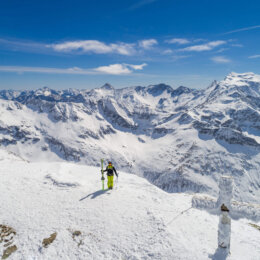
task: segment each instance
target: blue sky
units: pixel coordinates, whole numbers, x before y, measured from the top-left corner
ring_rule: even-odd
[[[163,82],[175,87],[182,85],[194,88],[205,88],[214,80],[222,80],[229,72],[253,72],[260,75],[260,1],[222,0],[215,1],[203,0],[106,0],[65,0],[61,1],[53,0],[36,1],[26,0],[2,0],[0,4],[0,89],[35,89],[45,86],[56,89],[75,88],[81,89],[99,87],[108,82],[117,88],[136,85],[144,85],[155,84]]]

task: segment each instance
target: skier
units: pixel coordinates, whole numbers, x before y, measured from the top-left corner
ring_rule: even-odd
[[[107,183],[108,189],[113,189],[113,183],[114,171],[118,179],[118,175],[116,171],[116,170],[112,164],[111,160],[110,162],[109,160],[108,165],[106,168],[107,169],[103,171],[106,172],[107,172],[107,179],[108,179]]]

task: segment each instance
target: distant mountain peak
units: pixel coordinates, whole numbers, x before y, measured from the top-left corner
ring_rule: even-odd
[[[183,86],[179,86],[177,89],[173,90],[172,95],[173,96],[178,96],[185,93],[186,94],[187,94],[193,91],[193,90],[187,87]]]
[[[111,84],[107,83],[106,83],[100,88],[103,89],[110,90],[114,90],[114,88]]]
[[[232,72],[228,74],[227,77],[245,77],[252,76],[257,75],[252,72],[239,73],[235,72]]]
[[[152,95],[157,96],[161,94],[165,91],[169,92],[168,93],[173,91],[172,87],[168,85],[163,83],[161,83],[154,85],[150,85],[147,87],[148,91],[148,93]]]
[[[239,81],[243,80],[254,81],[259,81],[260,79],[260,75],[255,74],[252,72],[240,73],[232,72],[228,74],[224,79],[224,81],[231,80],[235,80]]]
[[[45,90],[49,90],[51,89],[47,86],[44,86],[40,89]]]

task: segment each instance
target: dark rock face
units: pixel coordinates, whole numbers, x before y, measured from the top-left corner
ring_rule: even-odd
[[[84,155],[81,151],[71,147],[64,145],[62,141],[54,138],[52,137],[45,137],[46,142],[48,145],[50,150],[59,155],[63,158],[68,161],[74,161],[78,162],[80,161],[80,157],[84,156]]]
[[[178,122],[180,124],[188,124],[192,122],[193,120],[193,119],[188,113],[184,113],[179,117]]]
[[[6,146],[10,144],[17,144],[17,142],[21,142],[23,143],[29,141],[33,142],[31,143],[36,143],[40,141],[40,138],[36,137],[34,137],[34,133],[33,133],[30,131],[25,129],[21,126],[10,126],[0,125],[0,134],[2,134],[6,136],[9,136],[9,138],[4,138],[0,139],[0,144],[2,144]]]
[[[190,93],[193,91],[193,90],[189,88],[182,86],[178,87],[177,89],[173,90],[171,96],[173,97],[181,95],[187,93],[185,94]]]
[[[223,140],[230,144],[236,144],[243,145],[260,147],[260,145],[255,139],[245,136],[238,125],[235,125],[233,121],[228,120],[221,125],[217,123],[214,124],[197,121],[193,121],[193,127],[198,130],[200,134],[209,135],[213,137],[217,140]]]
[[[216,132],[214,136],[216,139],[217,140],[223,140],[230,144],[237,144],[245,146],[253,146],[260,147],[260,144],[256,142],[256,140],[252,138],[244,136],[242,133],[229,128],[221,128]]]
[[[149,86],[147,92],[152,95],[154,96],[158,96],[162,94],[162,93],[166,91],[168,93],[174,92],[173,91],[173,90],[169,85],[163,84],[159,84],[157,85]]]

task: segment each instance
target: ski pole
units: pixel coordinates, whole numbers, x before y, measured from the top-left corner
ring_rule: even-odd
[[[102,190],[104,190],[104,182],[105,178],[104,177],[103,164],[104,159],[101,159],[101,165],[102,179],[101,177],[102,183]]]
[[[118,176],[116,179],[116,190],[118,187]]]

